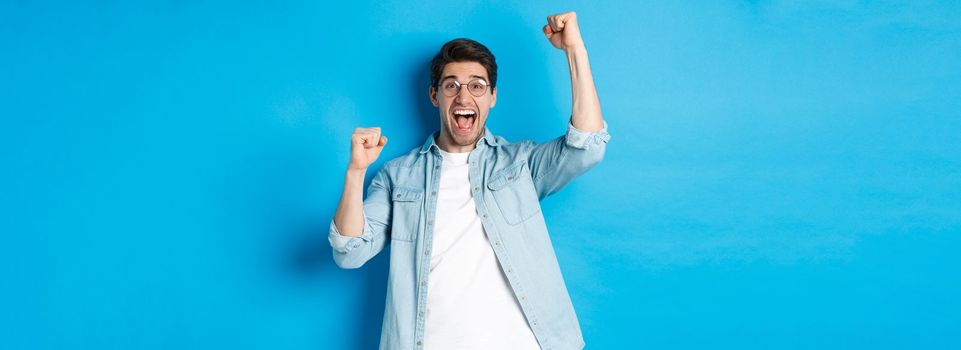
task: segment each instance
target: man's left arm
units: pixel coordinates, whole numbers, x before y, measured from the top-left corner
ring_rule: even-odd
[[[607,132],[607,126],[603,119],[599,101],[589,64],[587,51],[579,30],[575,12],[568,12],[547,17],[547,24],[542,28],[545,35],[554,47],[565,52],[569,64],[572,90],[572,113],[566,134],[551,141],[534,146],[529,157],[529,166],[539,198],[543,198],[559,190],[569,182],[601,161],[610,136]]]
[[[548,24],[543,27],[544,34],[554,47],[565,52],[569,65],[572,88],[572,100],[573,104],[571,122],[574,127],[581,131],[590,132],[600,131],[604,126],[600,105],[589,64],[587,50],[580,34],[575,11],[548,16]]]

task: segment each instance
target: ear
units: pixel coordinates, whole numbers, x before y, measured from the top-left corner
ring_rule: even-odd
[[[494,107],[496,104],[497,90],[496,88],[492,88],[492,96],[490,108],[494,108]]]
[[[434,86],[430,86],[428,91],[430,100],[433,105],[434,106],[439,108],[439,102],[436,97],[436,90]]]

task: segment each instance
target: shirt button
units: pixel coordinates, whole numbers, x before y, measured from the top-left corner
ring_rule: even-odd
[[[507,179],[508,180],[512,180],[512,176],[508,176]]]
[[[432,195],[435,196],[437,195],[437,192],[436,191],[432,191]]]
[[[417,345],[420,346],[422,346],[422,341],[417,341]]]
[[[476,192],[480,189],[478,187],[474,187],[474,192]]]
[[[495,245],[498,245],[499,247],[500,243],[499,241],[495,241]]]
[[[488,216],[486,213],[482,215],[484,218],[487,218]]]

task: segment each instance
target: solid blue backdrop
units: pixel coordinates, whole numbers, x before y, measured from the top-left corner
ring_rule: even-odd
[[[4,1],[0,11],[0,349],[370,349],[378,343],[386,285],[386,251],[359,270],[339,270],[333,263],[325,231],[340,195],[352,128],[379,125],[391,141],[374,168],[418,145],[437,127],[437,111],[427,101],[427,62],[444,41],[465,35],[490,46],[500,64],[499,98],[488,127],[509,139],[545,141],[563,133],[571,109],[567,61],[539,32],[548,14],[577,10],[611,137],[605,162],[542,203],[556,249],[589,348],[701,349],[706,348],[960,348],[961,200],[961,6],[953,2],[793,2],[789,1],[641,2],[433,2],[384,1],[334,5],[314,2],[252,3],[193,1],[58,3]]]

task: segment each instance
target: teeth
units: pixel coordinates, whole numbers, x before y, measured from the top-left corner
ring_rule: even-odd
[[[458,128],[463,129],[469,129],[473,123],[474,117],[474,113],[472,112],[468,114],[459,111],[455,113],[456,117],[454,123]]]
[[[474,111],[466,110],[458,110],[454,111],[455,116],[456,115],[467,116],[471,116],[475,115],[475,112]]]

